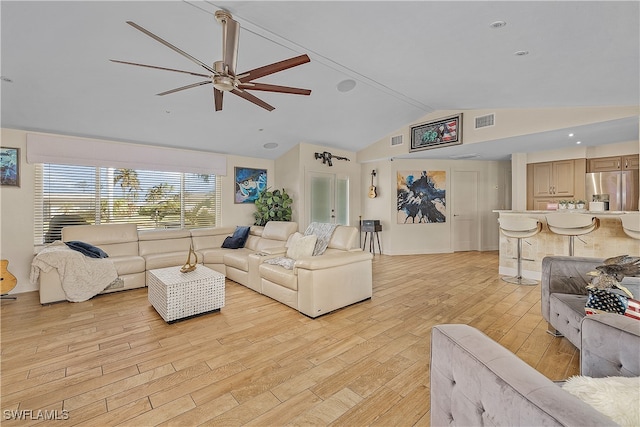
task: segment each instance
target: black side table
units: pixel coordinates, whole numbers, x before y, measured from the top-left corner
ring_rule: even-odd
[[[382,231],[382,225],[377,221],[366,220],[362,222],[361,230],[366,233],[365,234],[362,250],[366,248],[367,237],[369,237],[369,251],[375,255],[375,246],[373,238],[374,234],[377,241],[379,254],[381,254],[381,250],[378,232]]]

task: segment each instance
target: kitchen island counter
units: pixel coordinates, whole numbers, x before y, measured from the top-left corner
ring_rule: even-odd
[[[606,258],[625,254],[635,256],[640,256],[640,241],[631,238],[624,233],[620,219],[627,211],[592,211],[567,209],[555,211],[543,210],[529,210],[525,211],[511,210],[493,210],[501,216],[525,216],[537,219],[543,223],[542,231],[534,237],[527,238],[522,246],[523,254],[522,275],[526,278],[540,280],[542,259],[546,256],[557,255],[568,255],[568,237],[556,234],[549,230],[545,215],[558,212],[568,215],[579,213],[592,215],[600,219],[600,227],[593,232],[575,238],[575,256]],[[500,232],[499,257],[499,274],[504,275],[515,275],[517,271],[516,254],[517,246],[516,239],[509,239]]]

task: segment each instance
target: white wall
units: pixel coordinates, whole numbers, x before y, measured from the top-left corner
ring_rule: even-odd
[[[373,179],[379,195],[371,200],[363,190],[363,219],[379,219],[383,230],[379,235],[383,253],[392,255],[442,253],[454,252],[453,205],[451,194],[454,171],[477,171],[479,176],[478,187],[478,220],[480,243],[480,250],[497,250],[499,246],[497,216],[492,210],[509,208],[507,194],[510,189],[507,171],[511,169],[509,162],[461,160],[394,159],[367,163],[362,166],[361,179],[364,189],[369,189],[371,172],[375,168],[377,176]],[[442,170],[446,172],[446,223],[397,224],[397,172],[411,170]]]
[[[305,230],[310,221],[308,185],[308,172],[321,172],[347,175],[349,182],[349,225],[357,226],[363,192],[360,177],[361,166],[356,160],[356,153],[337,149],[331,149],[326,147],[305,143],[301,143],[276,160],[276,188],[285,188],[294,199],[295,207],[293,214],[293,220],[298,222],[300,231]],[[314,152],[330,151],[334,156],[348,157],[349,161],[333,159],[331,167],[314,157]]]

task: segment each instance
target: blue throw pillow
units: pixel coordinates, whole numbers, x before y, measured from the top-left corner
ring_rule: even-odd
[[[249,226],[238,226],[235,231],[233,235],[226,238],[222,245],[222,248],[234,249],[243,248],[245,244],[249,234],[250,228]]]
[[[107,258],[108,254],[101,249],[88,243],[80,241],[70,241],[64,243],[71,249],[80,252],[86,256],[93,258]]]

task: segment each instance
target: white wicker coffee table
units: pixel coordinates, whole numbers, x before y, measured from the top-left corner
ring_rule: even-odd
[[[199,264],[196,270],[186,273],[180,273],[180,267],[173,267],[151,270],[149,271],[148,300],[165,321],[170,323],[182,319],[219,310],[225,305],[225,275]]]

